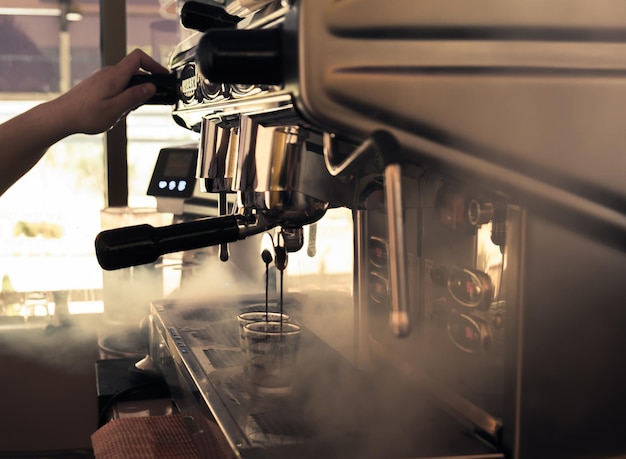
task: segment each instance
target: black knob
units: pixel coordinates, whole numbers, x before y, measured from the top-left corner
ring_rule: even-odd
[[[128,87],[146,83],[153,83],[156,87],[157,91],[145,104],[158,105],[173,105],[177,103],[180,97],[179,96],[178,81],[175,73],[170,73],[168,74],[141,74],[132,76],[129,82]]]
[[[181,24],[186,28],[196,30],[201,32],[205,32],[210,29],[220,27],[224,28],[235,27],[241,18],[226,13],[222,7],[209,5],[208,4],[195,1],[187,1],[183,6],[180,13]]]
[[[155,261],[163,254],[206,247],[226,242],[233,242],[239,240],[239,232],[237,220],[235,216],[230,215],[221,217],[200,219],[183,223],[160,227],[155,227],[145,224],[103,231],[95,239],[96,256],[100,265],[104,270],[112,270],[150,263]]]
[[[279,85],[283,83],[282,34],[279,28],[271,29],[216,29],[207,31],[198,44],[197,53],[197,59],[201,72],[205,78],[215,83],[272,85]]]

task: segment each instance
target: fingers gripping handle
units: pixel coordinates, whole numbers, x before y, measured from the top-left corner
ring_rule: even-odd
[[[155,85],[156,89],[156,93],[147,101],[144,103],[151,105],[173,105],[177,103],[179,99],[179,93],[177,76],[174,72],[167,74],[142,74],[134,75],[130,80],[128,86],[134,86],[146,83],[151,83]]]

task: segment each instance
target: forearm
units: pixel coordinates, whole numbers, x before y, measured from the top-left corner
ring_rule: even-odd
[[[58,141],[75,132],[67,122],[68,118],[63,112],[63,102],[56,99],[40,104],[0,125],[0,138],[3,142],[0,146],[0,195],[1,195],[21,177],[31,169],[38,162],[49,147]]]
[[[144,103],[156,93],[156,87],[151,83],[128,87],[132,75],[143,71],[159,73],[167,73],[166,69],[140,50],[135,50],[114,66],[102,68],[64,94],[50,101],[43,103],[20,115],[0,125],[0,196],[40,160],[49,147],[60,140],[74,133],[97,134],[109,129],[130,111]]]

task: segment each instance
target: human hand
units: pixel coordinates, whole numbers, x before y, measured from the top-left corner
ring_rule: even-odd
[[[139,49],[135,49],[114,66],[103,67],[88,78],[84,80],[57,99],[56,116],[67,116],[67,123],[68,135],[75,133],[95,134],[108,130],[127,114],[144,103],[156,93],[156,87],[151,83],[146,83],[134,86],[128,87],[129,81],[133,75],[144,72],[155,73],[168,73],[167,69]]]

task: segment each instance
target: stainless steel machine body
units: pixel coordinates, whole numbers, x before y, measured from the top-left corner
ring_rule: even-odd
[[[290,251],[319,261],[321,242],[330,247],[324,267],[347,241],[319,233],[335,209],[349,208],[353,265],[334,280],[322,269],[301,276],[285,271],[287,306],[307,331],[295,396],[280,402],[253,399],[246,390],[236,343],[216,339],[235,325],[235,314],[261,297],[215,298],[154,302],[152,311],[153,351],[183,411],[215,418],[240,457],[504,457],[513,459],[622,457],[626,452],[623,435],[626,375],[621,368],[626,289],[626,194],[623,116],[626,91],[626,5],[616,0],[523,1],[504,0],[314,0],[254,2],[239,0],[192,4],[216,20],[180,44],[172,55],[171,67],[178,77],[181,98],[172,111],[177,124],[202,133],[198,171],[207,192],[236,194],[240,218],[257,216],[266,222],[258,233],[278,226],[294,234]],[[210,358],[216,350],[227,351],[235,360],[222,368]],[[216,237],[206,245],[238,240]]]

